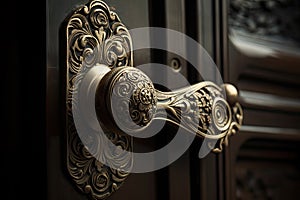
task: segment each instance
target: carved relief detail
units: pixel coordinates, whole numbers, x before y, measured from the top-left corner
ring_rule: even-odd
[[[98,64],[103,64],[112,68],[124,66],[132,66],[133,62],[131,50],[132,48],[132,42],[128,30],[120,20],[117,14],[110,10],[108,6],[102,1],[98,0],[94,0],[76,9],[68,19],[66,27],[67,47],[66,64],[67,62],[66,81],[67,88],[66,95],[67,127],[67,165],[68,171],[73,181],[79,190],[87,194],[93,199],[106,199],[113,192],[120,187],[129,174],[121,170],[116,170],[112,165],[120,166],[121,164],[125,166],[132,165],[132,158],[119,155],[118,152],[102,152],[109,165],[102,164],[95,156],[101,145],[104,145],[102,136],[94,131],[87,131],[85,137],[79,137],[77,127],[75,126],[74,113],[80,112],[78,107],[80,100],[78,96],[79,91],[82,81],[88,70]],[[132,147],[132,142],[131,138],[110,132],[105,135],[115,145],[125,150],[130,152]],[[110,160],[115,161],[120,163],[109,163]]]
[[[226,94],[220,87],[209,81],[204,81],[183,89],[171,92],[164,92],[156,91],[158,100],[158,110],[155,118],[160,118],[160,112],[164,110],[168,111],[170,119],[169,121],[182,127],[192,133],[196,133],[197,136],[210,139],[212,142],[208,143],[210,149],[217,153],[223,151],[223,145],[228,146],[228,138],[232,135],[238,132],[242,124],[243,118],[243,112],[239,103],[235,102],[231,107],[226,100]],[[212,141],[217,141],[216,143]]]

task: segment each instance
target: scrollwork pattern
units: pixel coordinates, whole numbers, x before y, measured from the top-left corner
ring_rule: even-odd
[[[228,137],[238,131],[242,123],[243,115],[241,106],[237,103],[231,108],[225,99],[226,99],[226,93],[219,87],[212,82],[204,81],[187,88],[171,92],[163,92],[157,91],[158,104],[157,115],[153,118],[160,119],[160,111],[166,110],[169,114],[169,121],[183,128],[192,133],[196,133],[196,135],[216,142],[208,142],[209,147],[215,152],[221,152],[223,148],[223,145],[228,145]]]
[[[127,29],[121,22],[116,14],[110,11],[107,5],[100,1],[92,1],[90,5],[78,10],[70,20],[68,27],[70,52],[69,57],[71,65],[71,69],[76,73],[82,66],[87,67],[91,67],[98,63],[104,64],[112,68],[114,67],[132,65],[132,58],[130,50],[132,49],[131,39]]]
[[[132,66],[133,62],[131,50],[132,46],[131,38],[127,29],[120,20],[117,14],[110,10],[104,1],[94,0],[76,9],[67,20],[66,27],[66,47],[67,52],[66,59],[67,68],[66,73],[66,82],[67,86],[66,99],[67,123],[67,140],[68,144],[67,153],[67,163],[68,171],[74,183],[82,192],[86,193],[93,199],[106,199],[110,194],[121,186],[129,174],[121,170],[116,170],[109,166],[119,166],[121,162],[127,169],[132,165],[132,158],[121,154],[117,152],[106,151],[102,154],[108,162],[108,166],[100,163],[95,156],[101,145],[108,145],[103,143],[102,136],[92,131],[87,133],[85,137],[79,138],[73,117],[80,112],[78,95],[81,82],[88,70],[97,64],[103,64],[112,68],[123,66]],[[130,152],[133,144],[130,137],[110,132],[105,134],[115,146]]]
[[[121,70],[113,81],[115,84],[112,85],[112,98],[111,96],[112,108],[116,107],[119,109],[116,111],[112,110],[114,115],[115,119],[120,126],[126,128],[127,130],[134,131],[146,126],[150,123],[156,111],[156,105],[157,101],[156,92],[151,80],[143,73],[139,70],[131,67],[132,68]]]
[[[109,129],[104,135],[84,129],[88,133],[79,138],[74,116],[80,115],[80,101],[78,94],[86,73],[93,67],[99,64],[103,64],[113,69],[125,66],[133,66],[132,51],[132,42],[128,31],[117,15],[101,0],[94,0],[75,10],[69,18],[66,25],[67,47],[66,64],[67,62],[66,81],[67,88],[66,95],[67,129],[67,163],[68,171],[78,189],[87,194],[93,199],[105,199],[122,185],[129,174],[128,172],[133,162],[129,154],[125,155],[123,150],[132,152],[132,139],[127,135],[115,133]],[[155,89],[150,79],[138,70],[132,67],[122,69],[113,79],[109,93],[113,104],[111,109],[117,120],[130,130],[134,131],[145,128],[152,120],[160,118],[160,111],[165,110],[169,113],[170,121],[201,137],[217,140],[217,144],[212,147],[215,152],[222,152],[223,145],[227,145],[229,136],[236,133],[241,126],[243,115],[241,106],[237,103],[231,108],[225,100],[226,98],[221,88],[210,82],[201,82],[188,88],[172,92],[161,92]],[[100,148],[103,146],[112,144],[117,147],[114,152]],[[106,144],[102,137],[107,137],[111,143]],[[104,151],[101,155],[97,154],[100,149]],[[98,160],[106,160],[105,165]],[[119,108],[115,113],[113,107]]]
[[[186,130],[202,138],[208,139],[209,148],[216,152],[221,152],[224,145],[228,145],[228,137],[238,131],[242,123],[243,117],[242,109],[237,100],[238,92],[235,87],[229,84],[225,84],[221,87],[209,81],[204,81],[186,88],[169,92],[163,92],[155,89],[151,80],[140,70],[132,67],[126,67],[112,70],[111,75],[106,80],[109,86],[107,104],[110,110],[108,113],[114,121],[112,126],[117,127],[124,133],[128,133],[137,132],[148,126],[153,120],[166,120],[185,129]],[[164,115],[167,111],[167,117]]]

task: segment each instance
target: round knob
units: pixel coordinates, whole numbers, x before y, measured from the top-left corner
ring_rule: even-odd
[[[120,68],[115,68],[103,78],[97,88],[96,95],[96,110],[100,123],[110,124],[110,127],[116,131],[130,133],[139,131],[149,125],[157,109],[157,97],[155,89],[152,82],[146,74],[136,68],[130,67],[124,67]]]

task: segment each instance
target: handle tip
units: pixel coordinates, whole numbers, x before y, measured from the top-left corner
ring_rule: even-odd
[[[227,83],[223,85],[223,88],[226,94],[226,98],[230,105],[233,105],[238,102],[238,94],[239,96],[237,88],[234,85]]]

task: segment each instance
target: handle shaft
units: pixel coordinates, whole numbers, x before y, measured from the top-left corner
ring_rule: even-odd
[[[136,68],[132,67],[120,67],[113,70],[103,77],[98,87],[96,95],[96,109],[99,120],[105,127],[112,131],[116,131],[120,133],[135,133],[144,129],[154,120],[165,120],[173,124],[177,125],[194,134],[200,137],[215,140],[220,140],[227,145],[227,138],[238,131],[242,123],[243,117],[242,109],[239,103],[237,102],[238,92],[234,86],[230,84],[225,84],[219,87],[212,82],[206,81],[184,88],[170,92],[163,92],[155,89],[151,80],[143,72]],[[221,147],[217,147],[215,151],[222,151]]]

